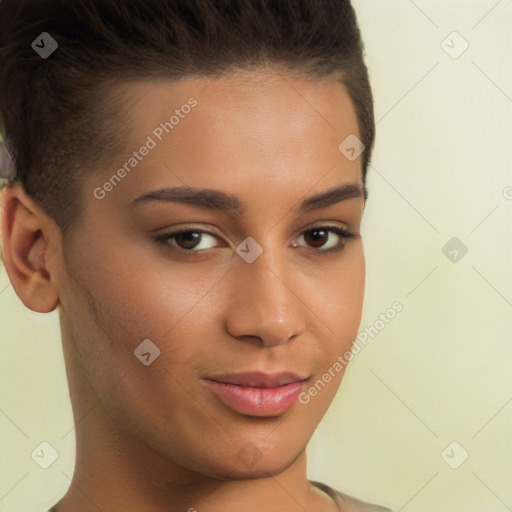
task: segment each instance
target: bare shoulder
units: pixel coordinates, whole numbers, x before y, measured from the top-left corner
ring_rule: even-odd
[[[363,501],[336,490],[326,485],[319,482],[311,481],[311,483],[332,497],[339,507],[341,512],[393,512],[393,510],[384,506]]]

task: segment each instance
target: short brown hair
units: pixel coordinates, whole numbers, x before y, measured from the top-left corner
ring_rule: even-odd
[[[101,164],[109,163],[119,149],[121,139],[115,117],[115,104],[107,105],[104,100],[112,85],[126,80],[176,79],[197,76],[214,77],[237,68],[250,69],[265,63],[271,63],[313,77],[339,76],[354,104],[361,139],[365,146],[362,156],[362,176],[364,185],[375,137],[373,98],[364,57],[364,49],[355,13],[350,0],[0,0],[0,129],[14,156],[17,172],[15,179],[23,184],[26,191],[64,230],[80,213],[84,204],[80,176]],[[58,42],[58,49],[46,59],[41,58],[30,45],[43,31],[48,33]]]

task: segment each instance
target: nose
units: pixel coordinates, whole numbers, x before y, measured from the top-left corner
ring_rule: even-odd
[[[233,285],[233,299],[228,310],[226,323],[229,334],[240,340],[268,347],[287,343],[291,339],[299,336],[306,330],[304,311],[308,308],[303,302],[304,291],[296,277],[294,283],[293,270],[285,261],[277,264],[274,258],[267,257],[264,251],[254,262],[248,263],[241,259],[232,273]]]

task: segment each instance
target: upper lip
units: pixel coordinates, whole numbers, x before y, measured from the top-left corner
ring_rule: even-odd
[[[249,372],[229,374],[218,375],[206,378],[208,380],[231,384],[242,386],[264,388],[273,388],[296,382],[306,381],[307,377],[303,377],[295,373],[286,371],[284,372],[273,373],[255,372]]]

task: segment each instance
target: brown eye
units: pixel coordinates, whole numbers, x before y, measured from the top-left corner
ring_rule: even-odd
[[[193,253],[197,253],[207,249],[214,248],[216,245],[215,240],[217,236],[205,231],[188,229],[190,230],[183,230],[164,234],[159,236],[156,240],[160,243],[166,244],[172,247]],[[208,238],[214,241],[208,247]]]
[[[197,246],[201,239],[202,234],[196,232],[191,231],[179,233],[172,237],[176,242],[178,246],[184,249],[193,249]]]
[[[323,252],[327,253],[331,252],[342,251],[348,239],[355,238],[355,234],[347,230],[334,226],[320,226],[304,231],[299,239],[303,237],[307,245],[307,246],[314,249],[318,249],[318,252]],[[296,248],[297,243],[293,244]]]
[[[178,251],[187,256],[195,256],[199,255],[206,250],[215,248],[219,237],[212,233],[199,229],[191,229],[189,228],[163,234],[155,238],[156,242]],[[348,239],[355,238],[355,234],[349,231],[336,226],[319,226],[302,232],[299,239],[304,239],[307,248],[314,250],[318,253],[323,253],[338,252],[343,250]],[[298,247],[297,242],[293,242],[293,247]],[[210,238],[210,244],[207,242]]]
[[[320,228],[316,228],[316,229],[308,231],[306,235],[305,234],[305,239],[310,246],[316,247],[320,247],[324,245],[328,239],[328,235],[326,230]]]

